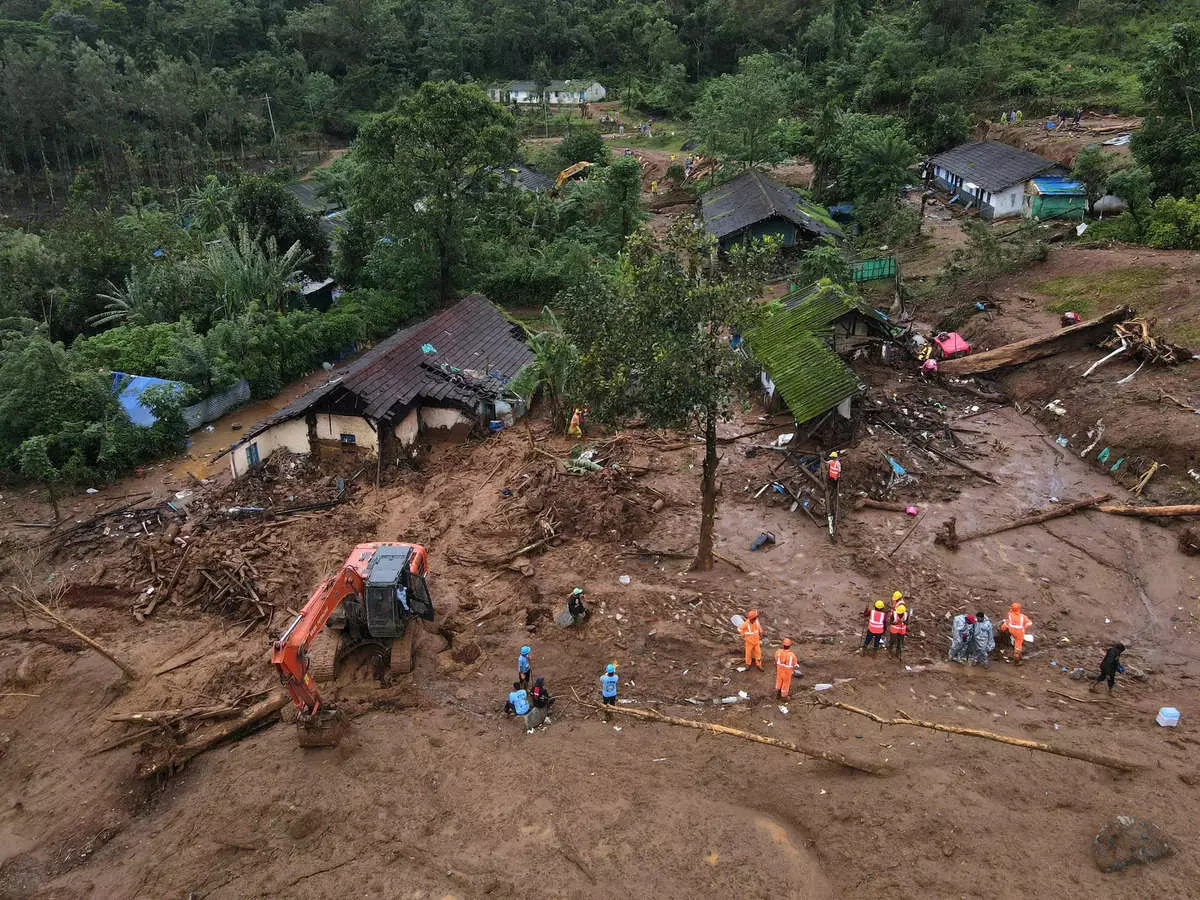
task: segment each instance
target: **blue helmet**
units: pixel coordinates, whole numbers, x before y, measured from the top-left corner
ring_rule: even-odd
[[[615,665],[610,663],[606,667],[606,674],[614,674],[616,670]]]
[[[522,646],[520,650],[520,655],[525,656],[529,655],[531,652],[531,648],[528,646]]]

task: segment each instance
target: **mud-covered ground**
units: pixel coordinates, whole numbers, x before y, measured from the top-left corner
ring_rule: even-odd
[[[687,437],[628,432],[609,448],[633,476],[547,476],[570,446],[538,421],[473,445],[439,449],[423,469],[380,487],[354,482],[353,501],[262,531],[290,557],[289,579],[263,598],[293,609],[359,539],[414,539],[428,545],[439,628],[421,633],[415,673],[383,688],[367,663],[349,665],[330,692],[354,717],[339,748],[301,751],[292,727],[278,724],[198,756],[169,780],[138,780],[139,742],[100,751],[136,727],[106,720],[115,713],[183,707],[271,687],[269,631],[175,600],[138,625],[131,614],[136,584],[93,585],[97,565],[122,572],[101,545],[43,560],[44,571],[82,586],[58,595],[59,612],[138,667],[142,677],[124,686],[114,666],[70,637],[6,605],[0,622],[0,897],[35,897],[614,896],[979,897],[1192,896],[1200,871],[1194,819],[1200,560],[1179,553],[1173,526],[1091,512],[966,543],[955,554],[932,542],[937,527],[954,515],[960,534],[1063,499],[1127,491],[1011,408],[924,387],[899,370],[871,373],[880,394],[957,419],[973,466],[997,479],[994,485],[916,449],[896,433],[874,423],[848,451],[840,543],[771,491],[754,498],[782,454],[745,448],[772,440],[772,432],[723,445],[717,551],[740,566],[690,574],[685,560],[637,549],[684,549],[695,541],[701,449]],[[1034,622],[1035,648],[1020,668],[998,657],[987,670],[946,663],[949,614],[984,609],[994,620],[1019,599]],[[607,724],[593,708],[604,663],[618,663],[622,698],[642,707],[820,747],[886,769],[874,777],[771,747],[615,715]],[[817,682],[836,685],[821,696],[870,710],[983,729],[1119,758],[1138,766],[1128,775],[1081,761],[912,727],[885,726],[813,702]],[[1104,876],[1092,860],[1091,841],[1104,823],[1123,813],[1158,824],[1176,845],[1172,858]],[[772,673],[738,672],[740,647],[727,618],[750,607],[761,610],[768,658],[784,635],[795,639],[802,670],[785,711],[773,697]],[[902,589],[916,612],[905,661],[855,655],[863,605]],[[530,735],[500,712],[523,642],[558,698],[550,725]],[[1095,669],[1107,644],[1127,643],[1126,663],[1147,680],[1122,679],[1112,699],[1068,678],[1060,666]],[[922,517],[851,507],[849,493],[879,488],[890,453],[918,479],[886,495],[918,506]],[[582,585],[595,614],[582,629],[559,629],[552,620],[572,586]],[[510,568],[486,561],[525,545],[547,523],[561,536]],[[1182,710],[1179,729],[1159,729],[1153,718],[1161,705]],[[211,555],[229,532],[251,525],[213,523],[206,538]],[[148,672],[205,648],[199,659],[155,677]],[[751,414],[723,427],[729,437],[756,428]],[[766,529],[778,542],[754,553],[747,548]],[[252,559],[268,582],[269,556]]]

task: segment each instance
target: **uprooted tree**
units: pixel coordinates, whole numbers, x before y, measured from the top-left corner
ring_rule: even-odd
[[[763,290],[766,267],[776,248],[771,242],[756,242],[719,256],[715,241],[691,219],[677,220],[661,249],[647,230],[638,230],[628,240],[616,270],[598,270],[587,287],[566,292],[562,299],[565,323],[581,352],[578,388],[587,400],[593,417],[612,422],[628,415],[642,414],[651,425],[698,426],[706,441],[701,485],[702,513],[695,569],[706,570],[713,566],[713,532],[716,503],[717,423],[732,416],[737,401],[744,397],[753,374],[749,359],[731,345],[731,337],[745,332],[760,315],[756,298]]]

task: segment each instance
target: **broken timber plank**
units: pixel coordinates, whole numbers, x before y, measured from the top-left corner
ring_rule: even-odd
[[[953,542],[941,533],[935,541],[946,544],[951,550],[956,549],[959,543],[1004,532],[1029,525],[1038,524],[1070,515],[1079,510],[1095,507],[1112,498],[1106,494],[1082,500],[1059,504],[1053,508],[999,525],[963,534],[955,534]]]
[[[1200,504],[1192,504],[1190,505],[1149,506],[1113,505],[1101,505],[1097,507],[1100,511],[1117,515],[1141,517],[1167,517],[1200,516]]]
[[[1095,342],[1107,335],[1114,325],[1131,317],[1134,312],[1127,306],[1121,306],[1098,318],[1060,329],[1052,334],[1024,340],[979,353],[940,363],[939,372],[946,375],[965,376],[980,374],[1026,363],[1066,350],[1079,348]]]

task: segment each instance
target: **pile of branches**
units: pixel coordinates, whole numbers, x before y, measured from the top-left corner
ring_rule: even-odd
[[[1188,349],[1155,337],[1151,334],[1149,322],[1141,317],[1114,325],[1114,335],[1100,345],[1106,348],[1124,347],[1130,355],[1146,363],[1172,365],[1190,360],[1193,352]]]

